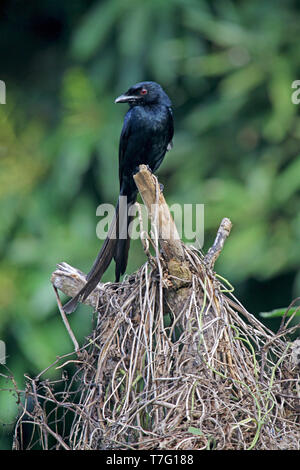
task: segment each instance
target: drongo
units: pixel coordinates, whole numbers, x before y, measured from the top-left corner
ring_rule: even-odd
[[[95,261],[86,278],[88,283],[64,306],[65,313],[70,313],[75,310],[79,301],[86,299],[96,286],[114,257],[116,282],[119,282],[120,277],[126,270],[130,240],[128,228],[133,216],[127,215],[131,206],[135,203],[138,191],[132,176],[139,170],[139,165],[146,164],[153,173],[158,169],[167,151],[172,147],[173,129],[173,116],[170,99],[158,83],[150,81],[144,81],[136,84],[116,99],[114,103],[128,103],[129,109],[125,116],[119,144],[119,176],[120,190],[118,202],[115,211],[115,215],[110,227],[109,232]],[[126,205],[120,203],[120,196],[126,197]]]

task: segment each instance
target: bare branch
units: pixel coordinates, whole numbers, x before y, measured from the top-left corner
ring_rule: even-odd
[[[152,223],[157,230],[158,240],[167,261],[171,260],[173,258],[184,261],[184,252],[180,238],[177,229],[170,212],[169,208],[161,191],[159,185],[157,178],[149,171],[145,165],[140,165],[140,171],[134,175],[134,179],[144,203],[147,207],[148,213]]]
[[[83,287],[86,282],[86,279],[84,273],[77,269],[64,262],[57,264],[57,269],[53,272],[51,277],[51,281],[54,287],[72,298]],[[94,308],[96,308],[98,304],[99,296],[100,291],[103,284],[99,283],[92,293],[88,297],[83,303],[91,306]]]
[[[227,218],[223,218],[219,228],[213,245],[208,251],[204,259],[205,264],[212,269],[223,248],[225,242],[230,233],[232,226],[231,221]]]

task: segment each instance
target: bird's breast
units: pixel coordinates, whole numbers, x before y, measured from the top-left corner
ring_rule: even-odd
[[[126,118],[126,124],[130,130],[126,143],[126,149],[123,154],[121,164],[122,184],[129,188],[133,185],[132,175],[140,164],[147,164],[153,172],[158,168],[166,152],[169,141],[169,121],[170,117],[167,108],[163,106],[137,106],[130,109]]]
[[[134,121],[136,128],[147,130],[154,132],[161,132],[165,128],[168,121],[168,112],[166,108],[162,106],[154,106],[138,106],[132,109],[131,112],[132,113],[131,118]]]

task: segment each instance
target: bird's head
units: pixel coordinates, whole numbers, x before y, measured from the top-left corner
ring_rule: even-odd
[[[162,88],[158,83],[150,81],[146,81],[144,82],[140,82],[129,88],[127,92],[116,98],[115,103],[127,103],[131,106],[135,106],[137,105],[142,106],[156,104],[162,104],[168,107],[172,104],[169,98]]]

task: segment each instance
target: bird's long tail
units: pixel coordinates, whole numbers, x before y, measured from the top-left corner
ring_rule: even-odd
[[[84,301],[94,289],[100,281],[104,273],[109,266],[114,257],[116,264],[115,274],[116,272],[116,282],[118,282],[121,275],[125,272],[127,264],[129,247],[130,245],[130,238],[128,234],[128,227],[134,217],[128,215],[129,208],[135,203],[135,199],[131,198],[124,204],[120,203],[120,197],[119,197],[114,216],[108,234],[96,259],[91,269],[86,278],[87,282],[83,288],[69,301],[65,304],[63,308],[66,313],[72,313],[77,307],[78,301]]]

